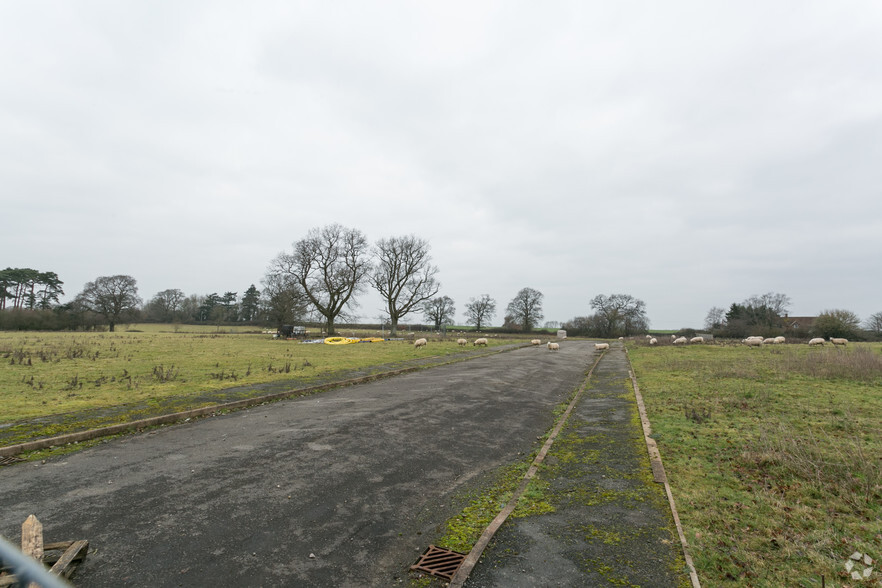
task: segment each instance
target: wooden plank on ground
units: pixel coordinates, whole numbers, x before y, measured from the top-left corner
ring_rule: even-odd
[[[74,542],[64,553],[58,561],[50,568],[50,573],[67,578],[71,575],[74,569],[74,564],[82,560],[86,555],[88,551],[88,540],[80,540]]]

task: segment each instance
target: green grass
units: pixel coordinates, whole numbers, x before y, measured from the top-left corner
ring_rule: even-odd
[[[646,405],[700,578],[704,585],[791,586],[820,586],[822,574],[830,586],[849,581],[844,564],[853,552],[867,553],[876,561],[882,557],[882,345],[860,344],[841,349],[789,345],[751,349],[740,346],[651,347],[638,343],[629,345],[629,353]],[[882,576],[878,571],[861,586],[878,585]]]
[[[358,371],[366,374],[378,366],[437,356],[445,356],[463,352],[453,338],[431,340],[425,349],[415,349],[409,340],[343,345],[303,344],[296,341],[275,340],[264,334],[174,333],[172,325],[165,325],[168,331],[157,325],[151,332],[140,329],[110,333],[36,333],[0,332],[0,424],[96,408],[196,397],[204,392],[284,380],[308,385],[332,374]],[[491,346],[511,341],[490,338]]]

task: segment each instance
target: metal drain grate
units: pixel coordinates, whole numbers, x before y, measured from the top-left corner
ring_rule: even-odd
[[[25,461],[22,459],[17,457],[11,456],[0,456],[0,466],[10,465],[14,463]]]
[[[417,563],[411,566],[411,570],[415,570],[422,571],[451,581],[451,579],[467,556],[460,553],[437,547],[433,545],[429,546]]]

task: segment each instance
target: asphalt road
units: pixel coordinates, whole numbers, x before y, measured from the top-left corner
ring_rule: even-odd
[[[524,459],[553,424],[552,409],[577,388],[593,361],[593,344],[567,340],[558,352],[530,347],[401,376],[115,439],[84,451],[38,463],[26,463],[0,468],[0,534],[16,542],[24,519],[34,513],[43,522],[46,541],[89,539],[91,551],[74,579],[77,586],[389,586],[407,578],[407,569],[440,533],[443,522],[461,509],[457,499],[468,486],[481,484],[498,467]]]

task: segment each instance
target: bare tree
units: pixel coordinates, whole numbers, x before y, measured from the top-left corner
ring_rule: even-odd
[[[725,322],[725,317],[726,313],[725,309],[718,307],[712,307],[706,316],[704,323],[704,328],[708,331],[712,331],[721,327]]]
[[[186,297],[180,289],[168,289],[157,293],[146,305],[145,311],[149,318],[162,322],[172,322],[179,317],[182,305]]]
[[[649,324],[646,314],[644,302],[626,294],[613,294],[609,296],[598,295],[590,301],[590,305],[596,312],[594,318],[596,319],[595,326],[601,337],[625,336],[647,331]]]
[[[302,320],[309,308],[309,301],[299,284],[290,274],[270,273],[266,275],[262,281],[264,287],[261,293],[261,299],[262,319],[277,327]]]
[[[453,324],[453,318],[455,314],[455,304],[454,300],[447,296],[442,296],[424,302],[423,306],[423,310],[425,318],[433,323],[436,330],[440,330],[442,325],[446,325]]]
[[[864,327],[867,331],[871,333],[878,338],[878,337],[882,337],[882,312],[878,312],[871,315],[866,319]]]
[[[516,295],[508,305],[506,311],[507,317],[514,323],[518,324],[526,332],[531,331],[533,327],[540,323],[543,318],[542,305],[543,294],[537,290],[530,288],[523,288]]]
[[[475,325],[477,331],[491,322],[496,312],[496,301],[486,294],[477,299],[471,298],[469,302],[466,306],[465,314],[467,318],[467,324]]]
[[[292,277],[299,285],[312,305],[326,320],[328,335],[334,335],[334,321],[346,307],[354,305],[353,296],[361,291],[370,267],[367,252],[368,248],[366,236],[357,229],[349,229],[336,224],[311,229],[305,238],[294,243],[294,250],[292,254],[280,253],[272,263],[271,272]]]
[[[372,285],[383,296],[391,325],[391,336],[396,336],[399,319],[420,306],[423,302],[427,301],[438,292],[440,285],[435,278],[439,268],[431,264],[428,242],[412,235],[401,237],[394,237],[378,241],[373,252],[377,262],[369,279]]]
[[[788,295],[781,293],[769,292],[762,295],[756,295],[752,296],[744,302],[744,305],[756,308],[763,308],[767,309],[777,317],[785,316],[788,313],[791,300]]]
[[[113,332],[117,323],[122,319],[137,313],[141,300],[138,296],[136,281],[133,277],[126,275],[97,277],[95,281],[87,283],[75,301],[84,309],[102,317],[108,322],[109,331]]]

